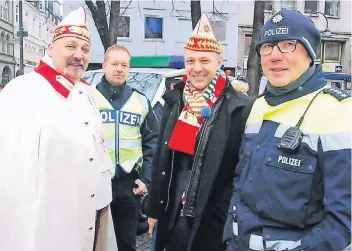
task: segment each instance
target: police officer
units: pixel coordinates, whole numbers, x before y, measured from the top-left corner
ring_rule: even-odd
[[[260,32],[260,39],[256,49],[260,56],[263,71],[268,80],[265,92],[254,104],[247,122],[239,163],[236,169],[234,189],[223,239],[228,242],[228,250],[248,250],[341,251],[350,244],[351,232],[351,156],[352,122],[350,114],[352,107],[352,100],[350,95],[344,91],[326,86],[321,65],[315,65],[314,62],[320,42],[320,34],[310,19],[297,11],[282,10],[267,21]]]
[[[111,208],[119,251],[128,251],[136,249],[136,237],[141,203],[140,196],[144,193],[148,192],[151,176],[151,163],[156,142],[157,132],[157,123],[149,101],[144,95],[126,84],[126,81],[130,67],[130,54],[127,48],[120,45],[114,45],[106,50],[103,66],[105,75],[97,86],[97,88],[105,98],[99,101],[100,112],[104,125],[104,130],[110,157],[116,165],[115,175],[112,180],[112,186],[113,200],[111,204]]]

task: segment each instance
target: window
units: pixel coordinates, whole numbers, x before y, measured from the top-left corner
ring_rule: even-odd
[[[271,1],[265,1],[265,11],[274,11],[273,4],[273,2]]]
[[[221,20],[217,21],[213,20],[210,20],[211,27],[213,28],[214,33],[216,37],[219,41],[225,41],[226,39],[226,20]]]
[[[7,0],[3,1],[0,1],[0,18],[6,21],[9,21],[9,1]]]
[[[127,81],[127,84],[133,88],[135,88],[145,94],[148,99],[151,100],[153,99],[154,95],[158,88],[160,83],[161,83],[163,76],[162,74],[153,73],[137,72],[129,72],[129,77]]]
[[[162,34],[163,30],[163,20],[162,18],[150,17],[146,17],[145,26],[145,38],[150,39],[150,38],[161,39],[163,38]]]
[[[331,87],[342,89],[342,84],[344,83],[340,82],[331,82]]]
[[[324,56],[324,63],[325,61],[332,62],[340,62],[341,52],[341,43],[337,42],[325,42],[324,45],[325,46],[324,51],[325,51]]]
[[[305,3],[305,7],[304,12],[306,13],[310,13],[308,14],[318,11],[318,0],[306,0]]]
[[[145,94],[148,99],[152,100],[163,78],[163,74],[144,72],[137,72],[139,71],[135,69],[131,71],[130,70],[128,77],[127,84],[132,87]],[[104,74],[104,72],[86,72],[82,78],[88,82],[90,84],[94,86],[100,83]]]
[[[45,1],[41,0],[39,2],[39,9],[42,11],[46,10],[45,9]]]
[[[248,57],[249,55],[250,47],[252,39],[252,36],[248,34],[246,34],[245,37],[245,57]]]
[[[5,53],[6,53],[5,48],[6,44],[5,39],[5,34],[6,33],[2,32],[0,38],[1,43],[0,43],[1,45],[0,52]]]
[[[39,37],[41,40],[42,36],[42,25],[43,24],[39,23]]]
[[[2,83],[0,84],[3,88],[10,80],[11,76],[11,71],[10,67],[6,65],[2,71]]]
[[[294,0],[281,0],[281,9],[289,9],[293,10],[296,9],[296,1]]]
[[[339,12],[340,4],[339,0],[326,0],[325,3],[325,9],[324,13],[327,15],[331,16],[335,16],[337,17],[339,16]]]
[[[178,28],[177,37],[178,41],[182,42],[186,42],[188,40],[189,36],[189,34],[191,34],[193,30],[192,28],[192,24],[191,20],[187,19],[178,19]]]
[[[116,36],[120,37],[129,38],[130,36],[130,17],[125,16],[121,16],[120,19],[120,21],[117,28],[118,35]]]
[[[6,37],[7,49],[6,53],[9,55],[13,54],[11,52],[12,45],[11,47],[11,45],[10,36],[9,33]]]

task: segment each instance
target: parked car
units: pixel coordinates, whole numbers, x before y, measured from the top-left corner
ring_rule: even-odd
[[[179,81],[185,73],[184,69],[179,70],[172,68],[131,68],[128,77],[127,84],[141,92],[145,94],[150,101],[156,116],[160,120],[164,103],[164,100],[162,100],[162,96],[168,88],[165,84],[171,82],[175,81]],[[92,85],[98,85],[104,75],[103,69],[98,70],[94,70],[88,71],[84,74],[83,79],[88,83]]]

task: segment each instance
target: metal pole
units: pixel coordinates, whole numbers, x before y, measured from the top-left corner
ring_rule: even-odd
[[[23,50],[23,30],[24,32],[23,23],[22,0],[19,0],[19,32],[20,50],[20,69],[23,73],[24,71],[24,67]]]

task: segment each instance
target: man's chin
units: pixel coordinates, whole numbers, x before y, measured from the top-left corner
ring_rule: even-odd
[[[66,77],[70,79],[72,81],[79,81],[82,77],[84,72],[83,69],[81,73],[77,73],[69,72],[66,74]]]

